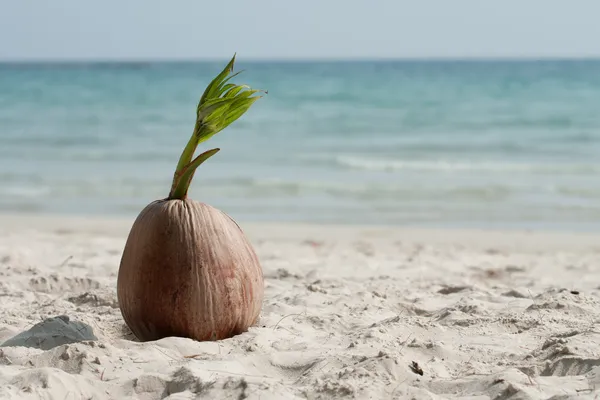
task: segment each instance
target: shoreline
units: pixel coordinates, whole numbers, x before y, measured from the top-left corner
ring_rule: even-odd
[[[412,244],[421,243],[436,245],[466,245],[478,247],[496,247],[510,249],[520,248],[525,249],[549,250],[548,246],[555,250],[600,251],[600,232],[553,230],[436,227],[402,226],[355,224],[342,224],[299,222],[260,222],[237,220],[240,226],[250,238],[261,240],[276,238],[288,240],[318,239],[323,240],[335,239],[345,241],[364,236],[373,239],[387,241],[401,241]],[[126,217],[116,216],[102,217],[95,215],[85,216],[75,215],[35,214],[22,214],[12,215],[0,212],[0,232],[5,231],[35,230],[50,232],[99,234],[113,236],[126,237],[135,219]]]

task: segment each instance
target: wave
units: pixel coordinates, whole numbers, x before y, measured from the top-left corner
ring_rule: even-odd
[[[0,149],[0,157],[7,159],[18,159],[20,162],[24,156],[35,157],[35,161],[55,161],[59,160],[63,162],[71,161],[76,162],[156,162],[165,161],[176,162],[177,153],[181,149],[176,149],[170,152],[162,150],[140,150],[133,152],[120,149],[109,148],[105,149],[79,147],[65,151],[56,150],[50,146],[35,150],[35,153],[31,152],[27,152],[22,148],[8,147]]]
[[[435,186],[425,187],[415,187],[404,185],[381,183],[358,182],[346,183],[313,180],[293,181],[278,179],[235,178],[223,180],[205,180],[204,185],[215,189],[214,192],[229,195],[238,195],[252,197],[264,197],[281,196],[285,197],[304,196],[314,196],[325,195],[337,198],[352,198],[358,200],[410,200],[431,199],[443,197],[447,199],[473,199],[490,201],[507,197],[513,191],[510,187],[502,185],[476,186],[461,186],[443,189]]]
[[[339,199],[343,198],[361,201],[395,200],[418,200],[439,198],[465,200],[482,200],[491,201],[504,198],[511,194],[512,189],[507,186],[496,185],[482,186],[463,186],[451,188],[439,188],[435,186],[414,188],[404,185],[360,182],[346,183],[313,180],[299,181],[290,181],[279,179],[231,178],[227,179],[203,179],[201,183],[190,188],[190,195],[195,198],[201,198],[205,196],[231,198],[287,198],[314,197],[319,198],[323,196]],[[121,180],[96,182],[79,180],[56,182],[47,182],[33,186],[29,185],[5,184],[0,186],[0,195],[13,199],[74,198],[99,199],[134,198],[147,199],[162,195],[168,188],[168,181],[127,179]]]
[[[539,194],[554,196],[588,199],[600,198],[600,186],[564,185],[539,186],[533,183],[530,188],[503,183],[482,182],[477,184],[436,185],[436,180],[418,185],[393,182],[377,182],[359,181],[343,182],[331,180],[307,179],[300,180],[286,179],[263,179],[248,177],[227,177],[219,178],[201,177],[197,185],[193,185],[190,190],[211,196],[272,197],[316,196],[325,195],[365,200],[390,199],[401,199],[405,200],[418,199],[432,200],[442,197],[448,199],[473,199],[486,200],[503,199],[519,192],[532,190]],[[41,177],[29,176],[25,179],[5,174],[0,174],[0,195],[16,198],[61,197],[67,196],[93,198],[147,198],[163,194],[170,184],[170,175],[160,179],[152,179],[131,177],[98,179],[45,180]]]
[[[407,170],[412,171],[435,171],[442,172],[465,171],[506,172],[553,173],[568,173],[589,174],[600,173],[600,164],[546,164],[520,163],[466,162],[448,161],[442,160],[434,161],[400,160],[363,158],[351,156],[339,156],[334,159],[335,164],[342,167],[370,171],[388,171],[386,172]]]
[[[23,198],[37,198],[41,196],[46,195],[50,193],[50,188],[46,186],[23,186],[13,185],[9,186],[4,184],[0,191],[0,193],[7,196]]]

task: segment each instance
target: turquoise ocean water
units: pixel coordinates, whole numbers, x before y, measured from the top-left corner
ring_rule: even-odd
[[[600,230],[600,61],[431,61],[359,62],[241,62],[235,68],[247,70],[236,80],[269,91],[244,117],[206,143],[204,148],[221,146],[222,151],[199,169],[190,193],[192,197],[209,203],[242,220],[388,224],[395,225]],[[222,67],[226,61],[213,63],[146,63],[0,64],[0,212],[95,214],[135,216],[145,204],[167,195],[175,165],[192,129],[196,104],[207,83]]]

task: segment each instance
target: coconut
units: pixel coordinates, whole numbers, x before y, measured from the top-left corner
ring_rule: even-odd
[[[243,115],[260,96],[254,95],[259,92],[246,86],[229,83],[235,60],[235,54],[223,71],[206,87],[197,108],[197,118],[193,133],[179,160],[168,198],[152,201],[140,213],[134,222],[125,244],[118,273],[117,292],[120,310],[127,325],[138,339],[145,341],[171,336],[185,337],[200,341],[225,339],[244,332],[258,320],[264,295],[264,285],[262,268],[251,242],[234,219],[222,211],[207,204],[188,198],[188,190],[197,167],[220,150],[216,149],[207,150],[192,160],[198,145],[223,129]]]

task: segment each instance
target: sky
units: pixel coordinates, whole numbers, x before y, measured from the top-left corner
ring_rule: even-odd
[[[600,0],[495,0],[388,0],[229,0],[224,2],[195,0],[109,0],[93,1],[71,0],[0,0],[0,60],[151,60],[174,59],[226,59],[236,52],[245,59],[326,59],[397,58],[600,57]]]

